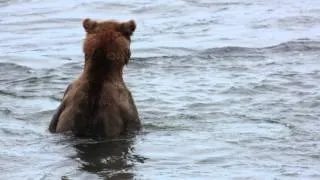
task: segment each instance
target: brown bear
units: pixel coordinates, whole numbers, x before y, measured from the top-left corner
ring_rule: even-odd
[[[131,55],[130,49],[131,37],[136,28],[136,23],[132,20],[125,22],[120,22],[112,20],[98,22],[90,19],[84,19],[83,26],[86,32],[86,36],[83,47],[85,58],[84,69],[79,78],[71,83],[67,88],[65,92],[61,103],[54,115],[49,126],[49,131],[55,133],[71,131],[74,135],[82,137],[115,137],[124,134],[129,131],[140,129],[141,125],[139,118],[137,109],[133,100],[131,93],[126,86],[123,79],[123,68],[128,62]]]

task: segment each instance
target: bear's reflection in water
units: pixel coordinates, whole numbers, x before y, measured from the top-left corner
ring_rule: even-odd
[[[92,141],[84,143],[79,143],[74,146],[77,152],[77,156],[80,160],[81,164],[79,168],[84,171],[91,173],[96,174],[101,177],[108,179],[134,179],[133,167],[137,163],[144,163],[145,158],[134,154],[134,147],[133,149],[134,138],[123,137],[118,139],[99,141]]]

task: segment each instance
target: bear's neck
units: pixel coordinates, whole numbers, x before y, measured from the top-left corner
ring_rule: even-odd
[[[123,76],[122,78],[123,72],[122,74],[123,69],[124,68],[110,65],[100,64],[101,65],[88,63],[84,65],[84,78],[88,80],[89,80],[89,82],[97,83],[114,82],[123,82]]]
[[[107,59],[104,53],[105,52],[97,52],[91,57],[85,57],[85,62],[83,75],[85,79],[89,81],[90,83],[99,84],[110,82],[111,83],[123,83],[123,65],[117,63],[111,60]]]

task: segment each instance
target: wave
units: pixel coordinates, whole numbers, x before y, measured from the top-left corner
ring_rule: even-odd
[[[252,48],[246,47],[242,47],[230,46],[218,48],[210,48],[199,53],[202,54],[207,54],[224,55],[248,54],[247,55],[253,54],[258,55],[274,53],[281,53],[294,52],[319,51],[320,49],[320,41],[315,41],[309,40],[303,39],[305,40],[300,40],[290,41],[271,46],[263,47]]]
[[[4,62],[0,62],[0,72],[7,72],[4,70],[13,69],[14,69],[27,72],[31,70],[32,68],[26,66],[20,65],[13,63]]]
[[[277,45],[264,48],[263,49],[272,51],[273,52],[289,52],[296,51],[300,52],[307,51],[316,51],[320,50],[320,43],[319,41],[305,40],[299,40],[295,41],[290,41],[283,43],[281,43]]]
[[[171,48],[165,47],[161,47],[157,49],[153,49],[160,55],[155,54],[148,56],[138,57],[134,57],[130,59],[133,61],[146,61],[164,59],[177,59],[183,57],[194,56],[204,58],[215,56],[216,57],[227,57],[231,56],[244,57],[255,57],[266,56],[272,54],[279,54],[299,52],[303,53],[304,52],[316,52],[320,50],[320,41],[311,40],[307,39],[299,39],[297,40],[285,42],[275,45],[263,47],[251,47],[231,46],[217,47],[200,50],[190,49],[182,47],[181,48],[177,47]],[[143,49],[138,50],[143,52]],[[146,51],[150,51],[148,48]]]

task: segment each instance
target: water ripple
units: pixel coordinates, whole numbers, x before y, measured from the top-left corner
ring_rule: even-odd
[[[272,1],[220,1],[213,2],[205,0],[155,1],[108,2],[83,0],[79,1],[15,0],[17,1],[0,1],[0,25],[0,126],[0,144],[4,146],[0,149],[1,179],[105,179],[289,179],[319,179],[320,106],[319,21],[319,2],[299,0],[283,3],[276,3]],[[113,18],[123,20],[134,19],[137,23],[137,29],[132,40],[132,58],[124,71],[126,84],[131,89],[144,125],[143,131],[135,137],[122,137],[118,139],[103,141],[75,138],[68,134],[50,134],[47,129],[49,121],[57,106],[67,85],[79,75],[83,68],[83,59],[82,44],[84,34],[81,22],[86,17],[97,19]]]

